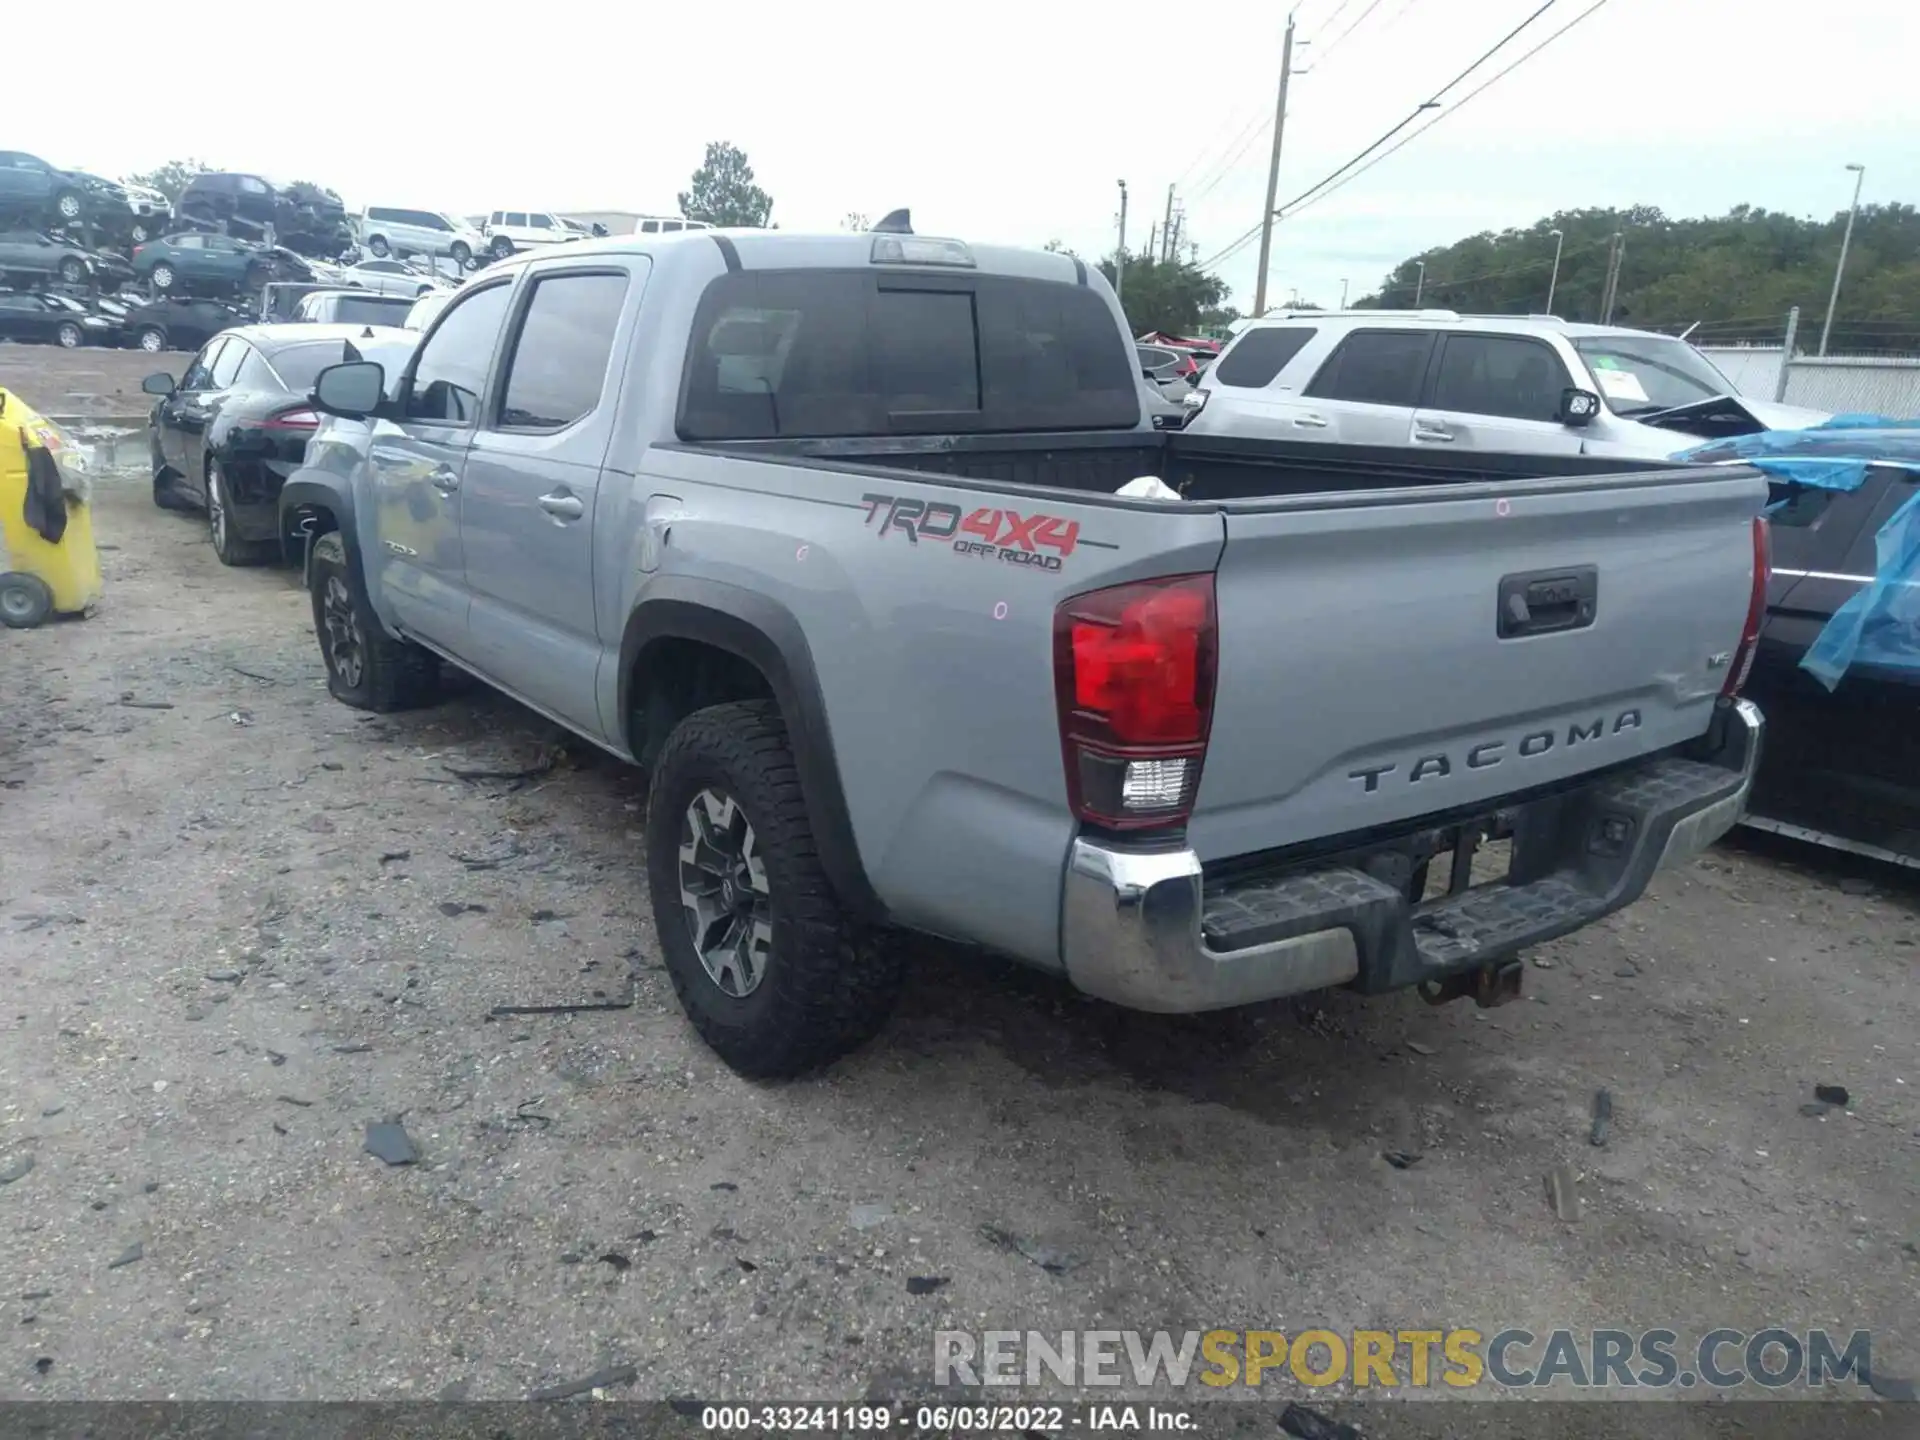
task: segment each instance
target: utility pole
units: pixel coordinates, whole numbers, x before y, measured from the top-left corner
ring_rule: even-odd
[[[1564,242],[1564,232],[1559,229],[1554,229],[1549,232],[1556,241],[1554,257],[1545,309],[1548,315],[1553,314],[1553,305]]]
[[[1149,254],[1158,257],[1160,252],[1161,239],[1158,228],[1158,222],[1154,222],[1150,227],[1150,234],[1148,250]]]
[[[1416,291],[1413,303],[1415,309],[1420,309],[1424,288],[1424,277],[1427,266],[1425,260],[1415,261],[1417,268],[1417,274]]]
[[[1262,219],[1253,314],[1257,318],[1266,311],[1267,277],[1270,260],[1279,167],[1281,156],[1294,42],[1295,22],[1290,13],[1285,28],[1268,179]]]
[[[1340,282],[1342,286],[1340,305],[1339,308],[1343,311],[1347,309],[1349,278],[1342,277]]]
[[[1120,195],[1120,205],[1118,221],[1118,245],[1115,261],[1115,294],[1118,299],[1122,292],[1126,254],[1127,212],[1128,201],[1127,184],[1124,179],[1119,179],[1118,184]]]
[[[1600,308],[1599,324],[1611,324],[1617,297],[1618,282],[1624,253],[1624,234],[1616,231],[1610,239],[1609,257]]]
[[[1165,214],[1160,231],[1162,248],[1155,252],[1157,259],[1164,264],[1171,256],[1171,242],[1175,186],[1171,183],[1168,187]]]
[[[1845,228],[1826,315],[1822,331],[1818,354],[1824,357],[1827,353],[1828,342],[1857,211],[1864,177],[1864,164],[1848,164],[1845,168],[1856,173],[1856,183]]]
[[[1780,366],[1775,381],[1772,399],[1777,403],[1784,402],[1795,355],[1800,317],[1799,306],[1792,306],[1788,312],[1783,340]]]

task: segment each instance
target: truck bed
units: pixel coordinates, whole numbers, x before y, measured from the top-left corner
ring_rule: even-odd
[[[1166,433],[1119,432],[981,436],[906,436],[891,438],[711,442],[697,448],[761,459],[786,459],[938,473],[999,486],[1069,491],[1092,495],[1111,493],[1139,476],[1155,475],[1191,501],[1239,501],[1344,491],[1522,480],[1544,477],[1612,476],[1674,469],[1668,463],[1603,457],[1481,453],[1442,454],[1399,447],[1371,447]]]

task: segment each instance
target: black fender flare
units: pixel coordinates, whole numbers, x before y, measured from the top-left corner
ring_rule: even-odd
[[[284,536],[298,532],[291,518],[299,509],[306,507],[324,508],[333,515],[343,536],[349,564],[358,572],[361,563],[354,542],[352,490],[343,479],[323,471],[302,468],[289,477],[281,488],[278,509],[280,533]],[[309,533],[301,554],[302,584],[306,586],[313,536]]]
[[[635,666],[648,644],[661,639],[681,639],[712,645],[753,665],[768,682],[788,731],[800,782],[825,874],[846,909],[868,923],[885,923],[885,909],[867,875],[856,842],[816,667],[800,623],[783,604],[761,593],[718,582],[685,577],[657,578],[626,621],[621,644],[618,695],[620,723],[629,727]]]

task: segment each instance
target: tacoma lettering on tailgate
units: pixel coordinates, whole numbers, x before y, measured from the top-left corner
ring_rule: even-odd
[[[1024,513],[1010,509],[983,507],[967,512],[951,503],[868,493],[862,496],[868,522],[881,538],[898,533],[917,546],[922,540],[949,544],[954,553],[1055,572],[1081,545],[1115,548],[1109,543],[1082,539],[1079,521],[1038,513]]]
[[[1486,740],[1456,754],[1436,752],[1415,757],[1405,777],[1409,784],[1451,776],[1456,769],[1483,770],[1515,759],[1532,760],[1558,749],[1595,741],[1641,727],[1641,711],[1632,707],[1610,718],[1598,716],[1588,723],[1569,722],[1563,735],[1558,729],[1542,728],[1511,739]],[[1398,764],[1361,767],[1349,772],[1348,778],[1362,783],[1364,790],[1370,793],[1379,790],[1382,778],[1399,770]]]

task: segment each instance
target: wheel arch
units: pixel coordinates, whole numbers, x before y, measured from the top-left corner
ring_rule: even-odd
[[[341,532],[348,563],[363,584],[365,579],[357,549],[354,543],[352,491],[335,477],[307,469],[295,470],[281,488],[279,500],[279,528],[284,544],[290,536],[305,537],[297,557],[289,553],[288,560],[298,558],[301,565],[303,587],[309,583],[312,545],[316,537],[334,531]]]
[[[650,763],[679,717],[705,705],[764,695],[774,699],[785,725],[823,869],[845,907],[864,921],[884,922],[886,909],[874,890],[859,853],[811,649],[795,616],[777,601],[759,593],[717,583],[677,578],[656,581],[624,626],[620,655],[618,713],[629,752],[643,765]]]

